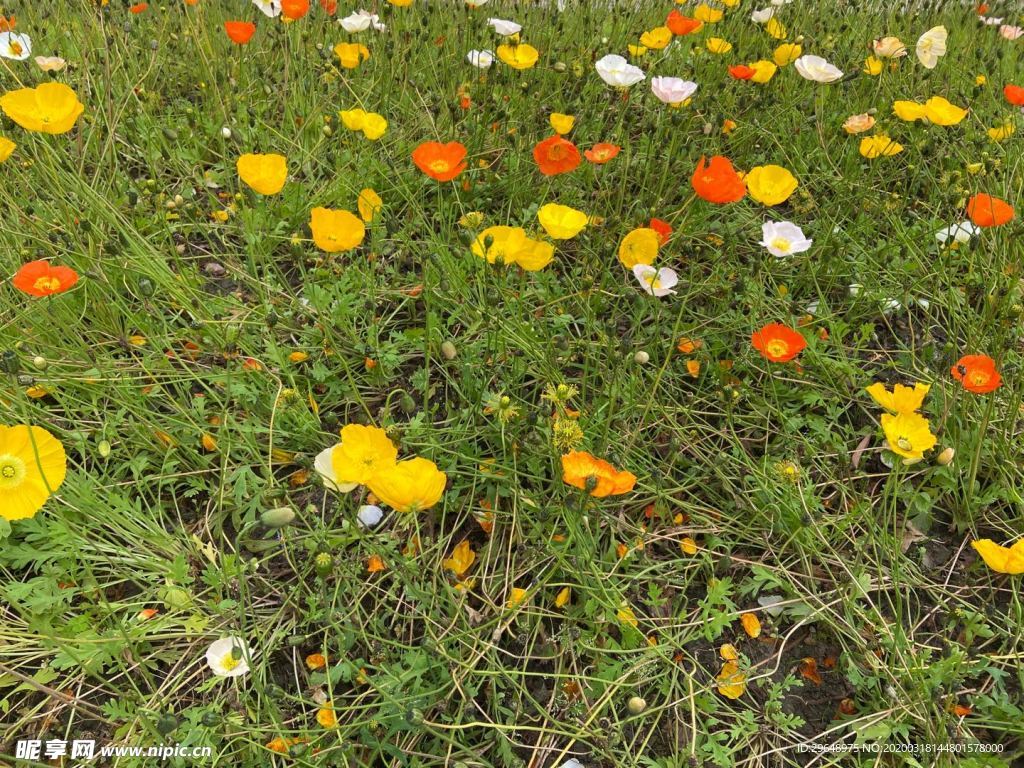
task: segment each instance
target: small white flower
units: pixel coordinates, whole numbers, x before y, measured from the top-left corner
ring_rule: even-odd
[[[495,18],[490,18],[487,23],[494,28],[496,33],[502,36],[509,36],[517,34],[522,30],[522,26],[516,22]]]
[[[632,270],[643,290],[652,296],[661,297],[677,292],[671,289],[678,283],[678,276],[674,270],[667,268],[656,269],[652,266],[644,264],[636,264]]]
[[[373,528],[378,525],[383,518],[384,514],[382,509],[378,506],[372,505],[364,505],[359,507],[357,514],[357,519],[361,526],[367,528]]]
[[[991,26],[1002,24],[1004,18],[987,17],[979,14],[979,20],[985,24]]]
[[[492,51],[486,50],[471,50],[467,55],[467,60],[474,66],[483,69],[489,68],[493,63],[495,55]]]
[[[230,127],[226,125],[222,127],[221,132],[222,137],[226,139],[230,139],[232,135],[232,131]]]
[[[969,242],[972,237],[978,233],[979,229],[970,221],[962,221],[944,228],[936,232],[935,236],[939,243],[944,244],[951,239],[957,243],[965,244]]]
[[[338,483],[333,464],[332,458],[333,452],[336,448],[340,447],[341,443],[335,445],[320,452],[316,457],[314,463],[314,468],[321,477],[324,484],[328,489],[344,493],[350,492],[358,486],[354,483]]]
[[[770,6],[763,9],[757,10],[754,11],[751,16],[752,21],[758,24],[766,24],[775,15],[775,7]]]
[[[779,222],[765,221],[762,226],[762,240],[760,244],[766,248],[772,255],[781,258],[806,251],[811,247],[813,241],[806,238],[799,226],[787,221]]]
[[[245,674],[249,671],[249,663],[252,658],[252,652],[244,639],[234,636],[227,636],[214,641],[209,647],[206,653],[206,660],[211,670],[217,675],[223,677],[238,677]]]
[[[903,303],[893,297],[882,302],[882,312],[885,314],[890,314],[895,311],[903,308]]]
[[[848,286],[848,294],[852,297],[859,296],[863,289],[863,285],[858,283],[853,283]]]
[[[944,26],[936,26],[927,31],[918,39],[915,51],[918,59],[922,65],[928,69],[933,69],[937,65],[938,59],[946,53],[947,31]]]
[[[640,68],[630,64],[624,57],[616,54],[609,54],[598,60],[595,65],[596,70],[603,81],[609,85],[619,87],[629,87],[645,79],[645,74]]]
[[[822,57],[814,55],[804,55],[795,60],[794,65],[799,74],[806,79],[821,83],[832,83],[843,77],[843,72]]]
[[[560,766],[560,768],[584,768],[583,764],[574,758],[567,761]]]
[[[346,31],[351,33],[364,31],[368,29],[372,26],[374,30],[381,31],[387,28],[381,23],[377,14],[373,14],[367,11],[359,9],[343,19],[339,19],[339,23]]]
[[[999,34],[1004,38],[1011,41],[1014,41],[1024,36],[1024,28],[1019,26],[1003,25],[999,29]]]
[[[30,38],[24,34],[18,34],[9,31],[0,33],[0,55],[4,58],[15,60],[24,60],[30,55],[32,46]]]
[[[793,0],[770,0],[773,6],[779,7],[783,5],[790,4]]]
[[[266,16],[271,18],[275,18],[279,16],[281,12],[281,5],[280,0],[252,0],[253,4],[259,10]]]
[[[660,101],[670,104],[675,104],[683,102],[692,97],[698,87],[697,83],[674,77],[656,77],[651,79],[651,88],[653,93]]]
[[[66,66],[66,62],[63,58],[55,56],[48,57],[36,56],[34,60],[38,67],[44,72],[55,72],[62,71]]]

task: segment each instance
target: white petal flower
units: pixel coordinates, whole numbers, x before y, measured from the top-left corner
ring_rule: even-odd
[[[15,60],[24,60],[30,55],[32,46],[30,38],[26,35],[7,31],[0,34],[0,55],[4,58]]]
[[[630,64],[624,57],[614,54],[609,54],[597,61],[595,67],[602,80],[609,85],[620,87],[629,87],[645,79],[645,74],[640,68]]]
[[[340,20],[339,18],[339,23],[346,31],[351,33],[364,31],[372,26],[374,30],[381,31],[387,28],[381,23],[377,14],[373,14],[367,11],[361,9]]]
[[[206,653],[206,659],[209,666],[216,675],[223,677],[238,677],[245,674],[249,671],[249,663],[252,658],[252,652],[245,640],[234,636],[227,636],[214,641],[209,647]]]
[[[754,11],[751,16],[752,21],[758,24],[765,24],[775,15],[775,8],[771,6],[762,9]]]
[[[760,244],[776,257],[781,258],[806,251],[811,247],[813,241],[806,238],[800,227],[788,221],[777,222],[771,221],[765,221],[762,226],[762,240]]]
[[[670,104],[675,104],[683,102],[692,97],[698,87],[697,83],[674,77],[656,77],[651,79],[651,88],[653,93],[660,101]]]
[[[855,297],[859,295],[862,291],[864,286],[858,283],[851,283],[848,287],[848,293],[851,297]]]
[[[944,26],[938,26],[930,29],[918,39],[915,51],[918,59],[923,66],[932,70],[937,65],[938,59],[946,53],[947,31]]]
[[[522,26],[516,22],[495,18],[490,18],[487,23],[493,27],[496,33],[503,36],[509,36],[517,34],[522,30]]]
[[[806,79],[821,83],[833,83],[843,77],[843,72],[822,57],[814,55],[804,55],[795,60],[794,65],[799,74]]]
[[[1001,17],[997,18],[993,17],[987,17],[979,14],[979,20],[985,24],[991,26],[1001,25],[1004,19]]]
[[[266,16],[271,18],[275,18],[279,16],[281,12],[281,4],[280,0],[252,0],[253,4]]]
[[[635,265],[632,270],[643,290],[649,294],[658,297],[677,293],[673,288],[678,282],[678,276],[674,270],[667,268],[656,269],[652,266],[640,263]]]
[[[320,452],[316,457],[314,463],[314,468],[321,477],[324,484],[328,489],[344,493],[349,492],[357,487],[357,484],[351,483],[338,483],[333,465],[332,456],[334,450],[342,444],[339,443]]]
[[[937,231],[935,236],[939,243],[944,244],[951,239],[955,242],[963,244],[968,243],[972,237],[978,233],[979,229],[970,221],[961,221]]]
[[[382,509],[378,506],[374,505],[362,505],[357,512],[357,519],[361,526],[365,528],[373,528],[377,526],[383,518],[384,514]]]
[[[492,51],[486,50],[471,50],[467,55],[467,60],[474,66],[483,69],[489,68],[493,63],[495,55]]]

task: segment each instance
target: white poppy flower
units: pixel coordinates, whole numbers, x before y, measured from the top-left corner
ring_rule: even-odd
[[[584,768],[583,764],[574,758],[571,758],[560,766],[560,768]]]
[[[259,10],[266,16],[271,18],[275,18],[279,16],[281,12],[281,4],[280,0],[252,0],[253,4]]]
[[[598,60],[595,65],[596,70],[603,81],[609,85],[620,87],[629,87],[645,79],[645,74],[640,68],[630,64],[624,57],[616,54],[609,54]]]
[[[644,291],[653,296],[660,297],[677,293],[672,289],[678,282],[678,276],[674,270],[667,268],[658,269],[649,265],[638,263],[631,269]]]
[[[485,5],[489,0],[465,0],[467,6],[474,9],[481,6]]]
[[[1004,18],[987,17],[979,14],[979,20],[987,25],[994,26],[1002,24]]]
[[[474,66],[483,69],[489,68],[493,63],[495,54],[491,51],[487,50],[471,50],[467,55],[467,60]]]
[[[357,514],[357,519],[361,526],[365,528],[373,528],[378,525],[383,518],[384,514],[382,509],[378,506],[374,505],[364,505],[359,507]]]
[[[754,11],[751,16],[752,21],[758,24],[766,24],[775,15],[775,9],[772,5],[763,9],[757,10]]]
[[[916,55],[921,64],[928,69],[934,69],[938,62],[938,59],[946,53],[947,31],[944,26],[938,26],[930,29],[919,37],[916,46]]]
[[[45,72],[57,72],[63,70],[66,66],[66,62],[63,58],[55,56],[49,57],[37,56],[34,60],[38,67]]]
[[[351,33],[364,31],[368,29],[372,26],[374,30],[381,31],[387,28],[381,23],[377,14],[373,14],[367,11],[361,9],[356,11],[344,18],[339,20],[339,23],[346,31]]]
[[[821,83],[832,83],[843,77],[843,72],[822,57],[815,55],[804,55],[794,60],[794,65],[799,74],[806,79]]]
[[[495,18],[490,18],[487,23],[494,28],[496,33],[503,36],[509,36],[517,34],[522,30],[522,26],[516,22]]]
[[[999,34],[1005,39],[1012,41],[1014,41],[1024,36],[1024,28],[1019,26],[1003,25],[999,29]]]
[[[651,79],[651,88],[654,95],[661,101],[668,104],[674,104],[683,102],[692,97],[698,87],[697,83],[674,77],[656,77]]]
[[[944,228],[936,232],[935,236],[939,243],[946,244],[951,238],[954,242],[963,244],[968,243],[974,235],[978,234],[979,230],[971,221],[962,221]]]
[[[793,1],[791,0],[771,0],[772,5],[778,7],[789,4]]]
[[[322,451],[316,456],[314,463],[314,467],[328,489],[344,493],[350,492],[358,486],[354,483],[338,483],[334,469],[332,459],[332,455],[334,450],[342,444],[338,444]]]
[[[238,677],[245,674],[249,671],[249,663],[252,658],[252,652],[244,639],[234,636],[227,636],[214,641],[207,650],[206,655],[207,662],[214,674],[223,677]]]
[[[4,58],[15,60],[24,60],[31,54],[31,41],[28,35],[7,31],[0,34],[0,55]]]
[[[765,221],[762,226],[762,240],[760,244],[766,248],[772,255],[781,258],[806,251],[811,247],[813,241],[806,238],[799,226],[787,221],[778,222],[772,221]]]

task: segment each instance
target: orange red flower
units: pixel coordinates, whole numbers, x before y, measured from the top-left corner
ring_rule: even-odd
[[[698,30],[703,26],[703,22],[697,19],[683,15],[677,10],[672,10],[668,15],[665,24],[674,35],[686,35],[694,32]]]
[[[728,67],[728,70],[731,77],[738,80],[749,80],[756,74],[756,70],[752,67],[741,64]]]
[[[766,325],[752,334],[752,345],[767,359],[772,362],[788,362],[797,356],[807,345],[806,341],[800,333],[790,327],[776,323]]]
[[[337,10],[338,4],[337,0],[319,0],[320,5],[323,10],[329,15],[334,15]]]
[[[1013,207],[1003,200],[984,193],[980,193],[971,197],[967,206],[967,213],[973,223],[980,227],[991,227],[1003,225],[1013,219],[1015,214]]]
[[[659,240],[661,245],[665,245],[668,241],[673,231],[673,229],[670,224],[660,219],[652,217],[648,226],[658,234]]]
[[[467,166],[465,159],[466,147],[457,141],[444,144],[436,142],[423,142],[412,153],[412,158],[417,167],[428,176],[438,181],[444,182],[454,180]]]
[[[76,284],[79,278],[78,274],[71,268],[62,266],[52,266],[44,260],[38,260],[24,264],[15,275],[12,281],[13,285],[24,293],[34,296],[42,297],[64,292]]]
[[[1001,377],[992,358],[986,355],[968,355],[960,358],[951,369],[952,376],[958,380],[966,390],[975,394],[985,394],[993,391],[1001,385]]]
[[[731,162],[723,156],[714,155],[708,164],[703,155],[700,160],[692,178],[692,185],[697,195],[706,201],[718,204],[726,204],[741,200],[746,195],[746,184],[733,167]]]
[[[234,43],[241,45],[247,44],[254,34],[256,30],[256,26],[253,22],[233,21],[225,21],[224,28],[227,35]]]
[[[1003,88],[1003,93],[1006,100],[1011,104],[1024,107],[1024,87],[1019,86],[1012,84],[1008,84]]]
[[[542,174],[549,176],[570,172],[580,165],[581,160],[580,153],[574,144],[561,136],[555,135],[537,143],[534,148],[533,155]]]
[[[618,470],[611,464],[584,451],[575,451],[561,456],[564,483],[587,491],[591,496],[599,498],[627,493],[633,489],[637,479],[635,475],[625,470]]]
[[[309,0],[282,0],[281,5],[281,11],[283,16],[292,21],[300,19],[308,13],[310,6]]]
[[[132,14],[140,14],[146,11],[149,7],[148,3],[141,2],[133,5],[129,9]]]
[[[586,159],[590,162],[596,164],[603,164],[608,162],[618,155],[622,147],[612,143],[600,142],[584,152]]]

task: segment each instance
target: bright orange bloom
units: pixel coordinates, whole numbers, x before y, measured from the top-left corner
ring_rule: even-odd
[[[71,288],[78,280],[79,276],[72,268],[61,266],[53,267],[47,262],[42,259],[24,264],[15,275],[12,282],[15,287],[27,294],[41,297],[63,292]]]
[[[700,160],[692,178],[692,185],[698,196],[707,201],[718,204],[732,203],[740,200],[746,195],[746,185],[727,158],[716,154],[711,158],[710,163],[706,164],[704,155]]]
[[[1008,84],[1004,87],[1003,92],[1004,96],[1009,103],[1018,106],[1024,106],[1024,87],[1019,86],[1012,84]]]
[[[658,233],[660,243],[663,245],[667,243],[673,231],[673,229],[669,223],[657,218],[651,218],[648,227]]]
[[[674,35],[686,35],[694,32],[698,30],[703,26],[703,22],[697,19],[683,15],[678,10],[674,10],[669,13],[665,24]]]
[[[967,391],[977,394],[985,394],[993,391],[1001,385],[1001,377],[995,366],[995,361],[987,355],[969,355],[961,357],[951,369],[952,376],[961,382],[963,386]]]
[[[730,76],[738,80],[749,80],[756,74],[756,70],[749,66],[741,64],[739,65],[730,66],[728,69]]]
[[[613,465],[586,452],[575,451],[561,456],[563,472],[563,481],[570,485],[587,491],[594,497],[602,497],[627,493],[633,489],[637,479],[635,475],[627,471],[616,469]]]
[[[596,144],[590,149],[586,150],[584,154],[587,160],[595,164],[603,164],[608,162],[614,158],[621,151],[621,147],[611,143],[602,142]]]
[[[281,7],[282,15],[286,18],[293,21],[300,19],[308,13],[310,7],[309,0],[282,0]]]
[[[0,33],[5,32],[13,31],[16,25],[16,18],[13,14],[8,18],[0,14]]]
[[[805,339],[800,333],[793,329],[777,323],[766,325],[751,335],[752,345],[767,359],[772,362],[786,362],[791,360],[799,354],[807,345]]]
[[[581,162],[580,153],[574,144],[558,135],[554,135],[536,144],[533,151],[534,158],[537,163],[542,174],[549,176],[570,172],[576,168]]]
[[[140,14],[147,10],[149,6],[148,3],[141,2],[131,6],[129,10],[133,14]]]
[[[433,179],[444,182],[454,180],[467,166],[465,159],[466,147],[457,141],[444,144],[436,142],[423,142],[412,153],[412,160],[420,170]]]
[[[1014,210],[1012,206],[1000,199],[983,193],[979,193],[970,198],[967,207],[967,212],[972,222],[979,227],[990,227],[999,226],[1008,222],[1014,218]]]
[[[224,28],[227,35],[234,43],[241,45],[247,44],[256,30],[256,26],[253,22],[231,21],[225,21]]]
[[[337,0],[319,0],[321,8],[329,15],[334,15],[337,10],[338,4]]]
[[[194,6],[198,4],[199,0],[184,0],[185,4],[188,6]]]

